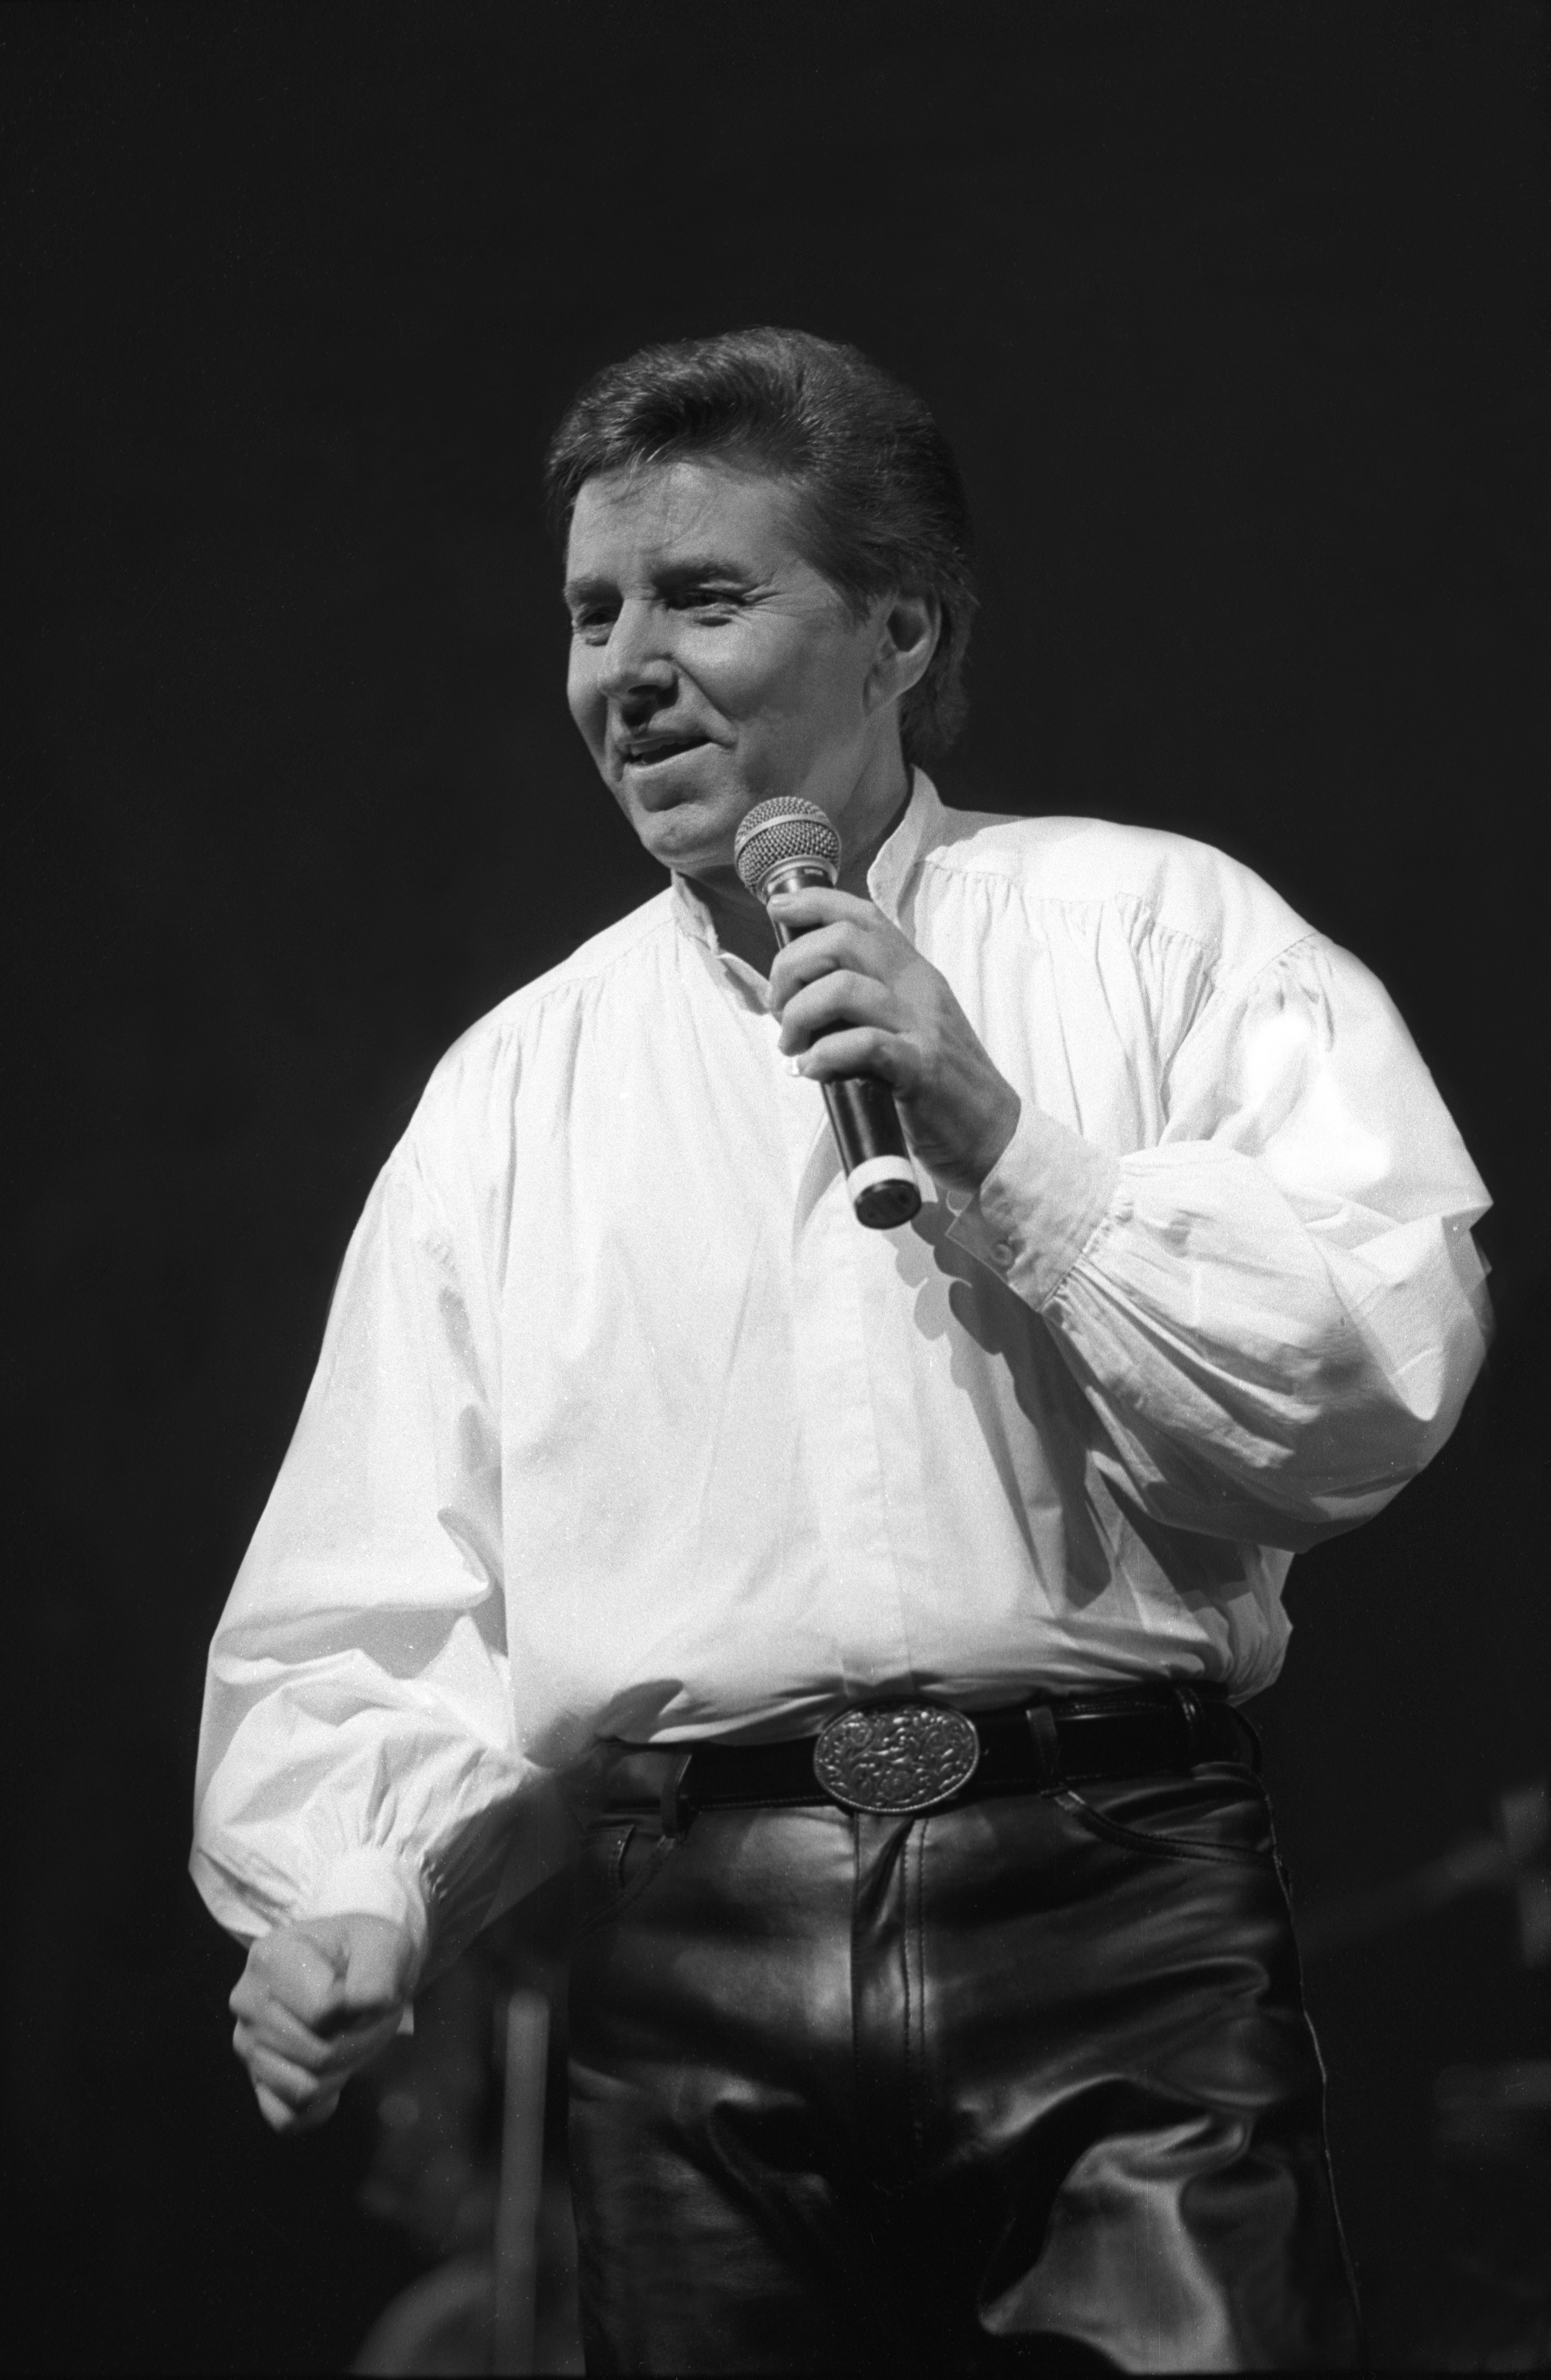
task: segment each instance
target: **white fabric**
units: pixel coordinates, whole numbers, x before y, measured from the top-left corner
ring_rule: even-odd
[[[578,1766],[600,1738],[774,1737],[813,1729],[850,1698],[897,1689],[990,1706],[1024,1689],[1178,1675],[1253,1694],[1276,1675],[1288,1633],[1279,1597],[1291,1552],[1373,1515],[1445,1442],[1482,1355],[1487,1305],[1470,1225],[1489,1202],[1428,1074],[1379,983],[1232,860],[1174,836],[1075,820],[1019,820],[947,812],[919,776],[907,814],[872,868],[871,895],[943,972],[1024,1107],[1015,1137],[975,1202],[929,1197],[914,1225],[869,1233],[852,1216],[816,1086],[788,1070],[753,972],[721,952],[699,901],[679,881],[475,1025],[439,1065],[353,1236],[304,1415],[213,1643],[203,1736],[195,1874],[216,1915],[240,1935],[293,1915],[362,1907],[459,1935],[544,1871],[565,1849],[545,1779]]]

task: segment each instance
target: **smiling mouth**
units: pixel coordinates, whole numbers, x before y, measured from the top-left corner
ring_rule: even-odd
[[[709,742],[707,737],[686,736],[680,738],[662,737],[647,739],[626,745],[622,751],[622,765],[640,769],[649,769],[690,751],[702,748]]]

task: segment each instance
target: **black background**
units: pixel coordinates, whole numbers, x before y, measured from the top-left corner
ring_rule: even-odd
[[[7,2175],[22,2203],[7,2231],[6,2338],[18,2361],[115,2369],[339,2369],[411,2259],[355,2209],[361,2119],[294,2145],[268,2138],[229,2057],[224,1998],[238,1963],[182,1876],[203,1647],[294,1421],[352,1217],[438,1053],[466,1023],[659,882],[594,780],[563,708],[563,625],[534,494],[544,438],[581,375],[646,339],[775,320],[855,340],[927,394],[963,460],[982,534],[986,612],[972,662],[974,724],[940,778],[950,801],[1144,820],[1202,835],[1246,860],[1378,970],[1400,1002],[1498,1202],[1486,1232],[1502,1327],[1486,1381],[1438,1464],[1376,1524],[1298,1561],[1286,1677],[1260,1706],[1302,1907],[1402,1870],[1489,1823],[1494,1795],[1545,1772],[1550,1668],[1536,1458],[1545,1427],[1542,1030],[1546,273],[1545,15],[1523,0],[1168,0],[509,6],[7,6],[1,15],[9,877],[6,1512]],[[1425,2158],[1431,2078],[1448,2063],[1547,2054],[1546,1972],[1521,1968],[1509,1898],[1487,1895],[1311,1968],[1351,2235],[1381,2331],[1423,2285],[1436,2246]]]

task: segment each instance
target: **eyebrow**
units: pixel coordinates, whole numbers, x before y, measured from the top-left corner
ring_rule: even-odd
[[[724,556],[708,555],[681,557],[658,568],[653,574],[653,585],[661,591],[673,592],[690,585],[710,582],[754,584],[757,576],[744,565],[732,562]],[[567,581],[562,592],[567,603],[583,602],[617,592],[614,581],[596,575]]]

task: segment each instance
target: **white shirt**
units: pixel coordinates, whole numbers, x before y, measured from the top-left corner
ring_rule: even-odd
[[[1176,1676],[1253,1694],[1276,1676],[1289,1632],[1279,1598],[1292,1552],[1375,1514],[1444,1444],[1484,1350],[1484,1273],[1469,1229],[1489,1201],[1425,1068],[1380,984],[1242,867],[1199,843],[1094,821],[955,814],[918,774],[908,811],[869,873],[871,898],[942,972],[1024,1108],[1013,1140],[973,1202],[933,1193],[912,1225],[869,1232],[851,1214],[818,1086],[789,1072],[756,973],[720,949],[705,910],[681,880],[495,1009],[447,1053],[375,1186],[344,1263],[316,1379],[211,1652],[194,1873],[215,1914],[240,1935],[289,1917],[362,1908],[458,1937],[535,1878],[564,1848],[546,1779],[584,1767],[600,1739],[767,1738],[811,1731],[852,1699],[914,1691],[988,1707],[1025,1691]]]

